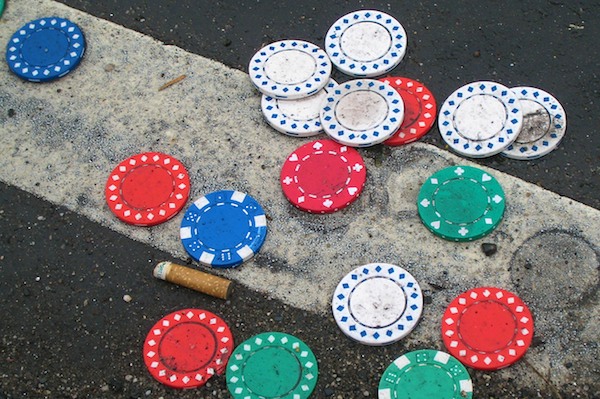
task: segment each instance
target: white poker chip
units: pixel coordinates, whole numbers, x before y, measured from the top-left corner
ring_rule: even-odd
[[[562,106],[556,98],[543,90],[531,87],[515,87],[511,90],[517,95],[523,112],[523,125],[519,134],[515,141],[501,153],[506,157],[519,160],[527,160],[539,158],[549,153],[559,145],[566,131],[566,115]]]
[[[321,110],[321,122],[326,133],[332,138],[342,144],[355,147],[367,147],[383,142],[394,134],[400,126],[404,117],[404,103],[400,94],[387,83],[369,79],[359,79],[349,81],[339,85],[328,94]]]
[[[269,44],[257,52],[252,58],[249,64],[249,75],[254,84],[262,93],[276,98],[287,99],[294,99],[306,97],[316,93],[328,84],[332,66],[331,62],[324,50],[311,43],[299,40],[284,40]]]
[[[332,301],[332,309],[335,320],[341,330],[349,337],[363,344],[378,346],[394,343],[408,335],[415,327],[422,313],[423,297],[419,284],[411,274],[399,266],[383,263],[371,263],[357,268],[346,275],[339,283],[334,293]]]
[[[328,84],[322,89],[314,95],[304,98],[292,100],[284,100],[265,95],[262,96],[261,106],[263,114],[268,123],[275,129],[282,133],[292,136],[299,137],[307,137],[316,135],[323,132],[320,116],[321,106],[330,91],[339,85],[333,79],[329,79]]]
[[[405,31],[401,24],[393,17],[385,13],[374,10],[359,10],[346,15],[338,19],[328,30],[325,40],[325,49],[335,66],[341,71],[351,76],[360,77],[373,77],[382,75],[390,71],[400,63],[406,52],[407,40]]]
[[[440,109],[438,121],[441,136],[452,149],[461,155],[474,158],[484,158],[500,153],[515,141],[521,130],[523,119],[523,114],[519,100],[513,91],[499,83],[487,81],[480,81],[468,84],[458,89],[448,97]]]

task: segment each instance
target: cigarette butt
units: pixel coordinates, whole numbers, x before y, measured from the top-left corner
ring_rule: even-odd
[[[158,263],[153,272],[154,277],[210,295],[222,299],[228,299],[232,289],[231,281],[226,279],[167,261]]]

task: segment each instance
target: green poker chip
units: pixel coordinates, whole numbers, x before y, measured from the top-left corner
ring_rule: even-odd
[[[431,175],[422,186],[417,201],[418,212],[424,225],[435,234],[445,239],[455,241],[472,241],[483,237],[492,232],[499,224],[503,217],[505,206],[505,198],[503,189],[495,178],[486,171],[471,166],[453,166],[441,170]]]
[[[318,367],[316,358],[310,348],[302,341],[291,335],[278,332],[265,332],[257,335],[241,343],[233,352],[229,360],[226,374],[227,386],[233,398],[242,399],[304,399],[308,398],[314,389],[318,378]]]
[[[5,4],[4,0],[0,0],[0,16],[2,15],[4,8]]]
[[[472,381],[465,367],[455,358],[447,353],[435,350],[417,350],[403,355],[396,359],[384,372],[379,384],[378,399],[429,399],[433,398],[456,399],[470,399],[473,395]]]

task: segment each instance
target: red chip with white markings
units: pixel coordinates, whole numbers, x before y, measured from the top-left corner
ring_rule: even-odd
[[[400,127],[393,136],[386,140],[384,144],[391,146],[398,146],[414,142],[426,134],[431,128],[435,122],[437,111],[435,98],[429,89],[419,82],[405,77],[386,77],[379,80],[387,83],[395,89],[401,96],[404,103],[404,118]]]
[[[454,299],[447,308],[442,319],[442,337],[445,345],[449,352],[464,364],[475,369],[488,370],[497,370],[511,365],[521,358],[530,346],[534,331],[534,322],[529,309],[519,297],[512,293],[503,289],[491,287],[482,287],[472,289],[461,294]]]
[[[356,149],[336,142],[332,140],[318,140],[302,145],[289,155],[282,168],[280,180],[284,194],[293,205],[302,210],[312,213],[331,213],[346,207],[356,200],[362,191],[366,180],[366,169],[363,159]]]
[[[219,317],[208,311],[197,309],[184,309],[172,313],[159,320],[152,328],[148,334],[144,343],[143,354],[144,361],[151,375],[158,381],[168,386],[181,389],[198,387],[203,385],[215,374],[221,375],[225,370],[229,358],[233,350],[233,337],[227,324]]]
[[[111,211],[121,220],[130,224],[142,226],[153,226],[164,222],[175,216],[183,207],[189,198],[190,184],[188,172],[180,161],[166,154],[155,152],[148,152],[135,155],[121,162],[111,173],[107,181],[105,189],[106,201]]]

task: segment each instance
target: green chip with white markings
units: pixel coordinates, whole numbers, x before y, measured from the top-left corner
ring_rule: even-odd
[[[486,171],[474,167],[458,165],[446,168],[435,173],[427,179],[421,188],[417,201],[418,212],[424,225],[435,234],[445,239],[453,241],[471,241],[484,237],[493,231],[499,224],[502,219],[505,208],[505,197],[503,189],[495,178]]]
[[[447,353],[435,350],[426,349],[407,353],[399,357],[386,369],[381,378],[378,391],[378,399],[429,399],[433,398],[454,399],[470,399],[473,395],[473,388],[472,381],[465,367],[455,358]]]
[[[304,399],[308,398],[314,389],[318,378],[318,366],[316,358],[311,350],[304,342],[289,334],[277,332],[265,332],[257,335],[243,342],[233,351],[227,367],[226,378],[229,391],[235,399]]]
[[[0,16],[2,15],[4,8],[4,0],[0,0]]]

